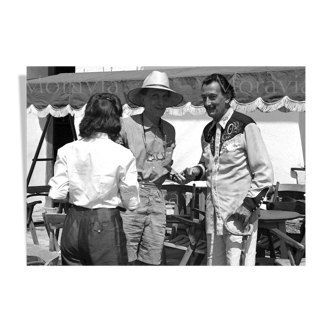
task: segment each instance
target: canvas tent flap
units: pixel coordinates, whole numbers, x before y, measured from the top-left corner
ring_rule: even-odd
[[[184,97],[183,102],[177,107],[166,110],[172,115],[183,115],[188,112],[195,114],[201,114],[205,113],[200,95],[201,83],[206,76],[213,73],[221,73],[228,79],[235,89],[235,98],[232,105],[236,110],[246,113],[258,109],[264,112],[271,112],[277,110],[286,112],[293,111],[301,112],[305,111],[305,67],[196,67],[194,68],[183,68],[161,69],[169,75],[171,88],[181,93]],[[27,81],[27,102],[28,112],[43,117],[50,113],[54,116],[61,117],[69,113],[76,116],[83,116],[86,103],[92,94],[103,92],[115,93],[120,99],[127,115],[142,111],[129,102],[127,95],[130,90],[141,87],[144,80],[151,70],[134,71],[62,74]]]

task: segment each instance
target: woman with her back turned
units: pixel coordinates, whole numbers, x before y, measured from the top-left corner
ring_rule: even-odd
[[[51,189],[48,197],[58,201],[68,200],[72,205],[66,217],[61,240],[61,249],[62,265],[127,265],[126,237],[124,233],[120,209],[124,208],[133,211],[138,206],[139,200],[136,164],[134,156],[129,150],[114,142],[121,129],[120,118],[122,114],[122,109],[120,101],[116,95],[106,93],[92,95],[87,104],[84,117],[79,126],[81,138],[74,142],[69,143],[59,149],[54,171],[54,175],[49,182]]]

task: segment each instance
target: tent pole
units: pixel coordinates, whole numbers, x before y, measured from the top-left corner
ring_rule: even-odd
[[[33,161],[31,166],[29,172],[27,179],[27,186],[28,186],[32,176],[32,174],[34,170],[36,162],[40,152],[41,148],[43,142],[49,125],[51,118],[51,114],[48,114],[47,118],[46,123],[43,130],[39,143],[34,157],[32,161]]]

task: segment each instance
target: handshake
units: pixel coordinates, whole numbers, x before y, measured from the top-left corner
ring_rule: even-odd
[[[200,167],[196,166],[188,168],[178,173],[172,169],[170,175],[171,180],[180,184],[186,184],[190,182],[195,180],[196,178],[200,173],[201,172]]]

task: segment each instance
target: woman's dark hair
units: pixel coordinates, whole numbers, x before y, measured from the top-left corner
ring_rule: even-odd
[[[79,125],[80,135],[83,138],[89,138],[93,134],[98,132],[107,133],[109,137],[114,140],[116,139],[121,129],[120,117],[122,116],[122,106],[120,100],[116,95],[108,93],[98,93],[91,96],[86,106],[85,113],[84,117]]]
[[[216,82],[219,84],[221,91],[224,96],[228,93],[230,93],[231,97],[231,101],[235,96],[235,92],[233,87],[224,76],[220,74],[214,73],[204,78],[203,82],[202,83],[202,88],[204,85],[208,85],[214,82]]]

